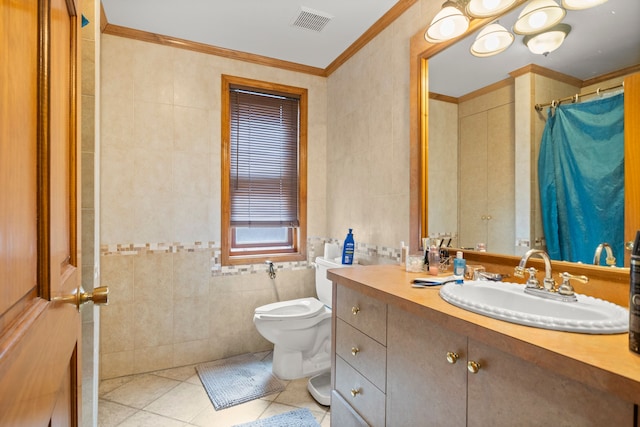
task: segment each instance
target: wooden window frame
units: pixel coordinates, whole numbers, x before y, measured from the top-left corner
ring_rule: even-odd
[[[306,260],[307,212],[306,206],[307,184],[307,148],[308,106],[308,89],[227,75],[221,75],[221,82],[221,254],[221,265],[231,265],[261,263],[267,260],[275,262],[298,261]],[[260,92],[299,97],[299,122],[298,175],[299,185],[298,192],[299,226],[290,228],[292,240],[292,246],[285,249],[271,248],[267,250],[255,251],[248,250],[241,253],[233,253],[235,236],[231,224],[230,202],[231,198],[230,186],[231,144],[231,132],[230,91],[231,87],[243,87]],[[249,245],[243,248],[250,249]]]

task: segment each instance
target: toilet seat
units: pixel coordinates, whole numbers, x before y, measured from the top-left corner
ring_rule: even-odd
[[[310,297],[273,303],[261,306],[255,309],[255,313],[260,319],[267,320],[302,319],[304,319],[316,316],[324,310],[325,306],[322,302],[315,298]]]

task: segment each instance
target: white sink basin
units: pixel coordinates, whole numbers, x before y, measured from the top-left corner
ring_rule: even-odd
[[[554,330],[594,334],[612,334],[628,332],[629,313],[627,309],[607,301],[584,295],[576,294],[578,302],[563,302],[546,299],[524,293],[524,286],[515,283],[483,281],[465,281],[463,285],[453,283],[445,284],[440,290],[440,297],[454,305],[467,310],[497,319],[525,325]]]

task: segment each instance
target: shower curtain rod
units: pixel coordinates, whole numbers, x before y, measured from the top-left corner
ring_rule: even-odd
[[[612,90],[625,87],[623,83],[617,85],[605,88],[597,88],[597,90],[589,92],[582,94],[576,94],[572,96],[563,98],[557,100],[553,100],[550,102],[543,104],[535,104],[535,110],[539,112],[546,106],[550,106],[554,107],[565,101],[572,101],[572,103],[578,102],[579,98],[582,97],[597,94],[599,95],[601,92],[606,91]]]

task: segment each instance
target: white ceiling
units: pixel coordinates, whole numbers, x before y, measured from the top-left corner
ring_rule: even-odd
[[[109,23],[162,35],[175,37],[219,47],[263,56],[324,69],[340,55],[381,17],[396,4],[396,0],[101,0]],[[320,32],[290,25],[301,11],[301,6],[333,17]]]
[[[102,0],[108,23],[120,26],[286,61],[322,69],[326,68],[381,17],[396,4],[396,0],[141,0]],[[571,24],[572,30],[562,47],[546,57],[529,53],[519,35],[507,51],[489,58],[476,58],[468,53],[474,35],[438,54],[430,63],[430,89],[435,92],[456,97],[508,77],[508,72],[533,63],[585,80],[609,72],[640,63],[640,0],[610,0],[603,5],[583,11],[569,11],[563,22]],[[299,14],[302,7],[331,16],[330,22],[319,32],[291,25]],[[501,19],[500,23],[509,29],[515,20],[514,16]],[[425,17],[425,24],[433,17]]]

